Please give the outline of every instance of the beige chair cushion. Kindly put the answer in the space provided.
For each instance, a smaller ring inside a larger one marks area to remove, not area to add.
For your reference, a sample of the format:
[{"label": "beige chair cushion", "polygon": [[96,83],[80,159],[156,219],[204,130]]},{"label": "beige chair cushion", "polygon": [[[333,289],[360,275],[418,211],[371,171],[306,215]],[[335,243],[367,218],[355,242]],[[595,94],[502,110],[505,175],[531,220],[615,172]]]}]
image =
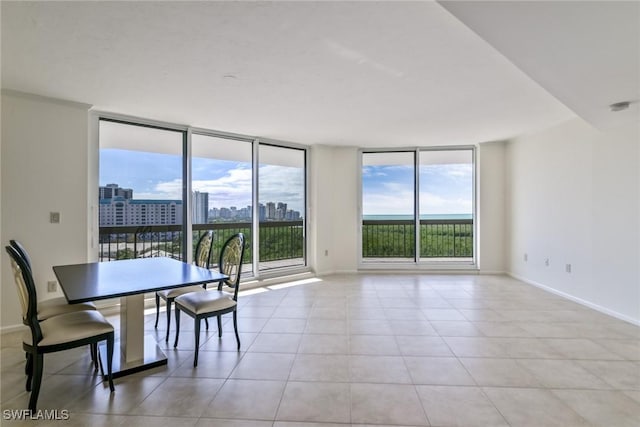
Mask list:
[{"label": "beige chair cushion", "polygon": [[[105,333],[114,331],[113,327],[98,310],[88,310],[59,315],[40,322],[40,327],[44,338],[38,344],[38,346],[46,346],[64,343],[78,340]],[[32,345],[32,337],[30,331],[24,335],[23,340],[26,344]]]},{"label": "beige chair cushion", "polygon": [[200,285],[191,286],[169,289],[156,292],[165,299],[173,299],[179,296],[187,293],[207,291]]},{"label": "beige chair cushion", "polygon": [[225,292],[215,290],[185,294],[176,298],[175,303],[198,315],[199,314],[214,312],[234,307],[237,303],[233,299],[232,295]]},{"label": "beige chair cushion", "polygon": [[38,320],[42,321],[57,315],[79,311],[90,310],[96,310],[95,304],[90,302],[74,304],[69,304],[64,297],[59,297],[40,301],[38,301]]}]

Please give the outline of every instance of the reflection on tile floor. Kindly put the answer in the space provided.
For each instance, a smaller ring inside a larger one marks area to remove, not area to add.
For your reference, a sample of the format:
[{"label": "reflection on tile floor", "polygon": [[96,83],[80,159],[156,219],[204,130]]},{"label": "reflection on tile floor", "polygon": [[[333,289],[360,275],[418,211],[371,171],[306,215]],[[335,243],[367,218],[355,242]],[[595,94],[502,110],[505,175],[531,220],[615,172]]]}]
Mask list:
[{"label": "reflection on tile floor", "polygon": [[[185,316],[178,349],[166,344],[163,329],[153,330],[154,314],[147,315],[145,327],[167,353],[169,365],[115,380],[115,395],[92,373],[88,349],[84,348],[45,356],[45,373],[39,404],[40,409],[68,409],[71,418],[65,421],[2,421],[1,425],[118,426],[262,426],[267,427],[376,425],[381,426],[640,426],[640,328],[504,276],[458,276],[361,274],[327,276],[314,283],[278,287],[239,298],[239,325],[243,349],[237,353],[230,315],[224,318],[222,339],[218,339],[215,321],[209,331],[202,331],[199,367],[193,368],[193,323]],[[19,332],[1,336],[1,410],[26,408],[29,396],[24,390],[24,361]],[[117,326],[118,316],[108,317]]]}]

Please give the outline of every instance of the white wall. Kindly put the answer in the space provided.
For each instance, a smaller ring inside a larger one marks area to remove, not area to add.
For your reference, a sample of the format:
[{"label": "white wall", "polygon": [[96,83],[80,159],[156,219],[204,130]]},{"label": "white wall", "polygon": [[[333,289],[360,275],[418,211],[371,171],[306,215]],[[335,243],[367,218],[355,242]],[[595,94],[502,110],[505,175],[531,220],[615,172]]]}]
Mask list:
[{"label": "white wall", "polygon": [[[614,315],[640,323],[640,128],[637,124],[620,127],[603,132],[597,131],[578,118],[539,133],[515,139],[507,144],[507,208],[510,225],[508,246],[509,270],[514,276],[546,287]],[[572,273],[565,272],[566,264],[571,264]],[[525,252],[529,261],[524,261]],[[545,266],[548,257],[550,264]]]},{"label": "white wall", "polygon": [[480,271],[485,274],[502,273],[506,272],[505,249],[506,242],[505,168],[505,142],[491,142],[479,144],[477,154],[477,213],[479,250],[477,260]]},{"label": "white wall", "polygon": [[332,196],[333,206],[330,207],[332,216],[331,232],[335,246],[333,251],[335,258],[333,263],[335,272],[353,272],[357,270],[359,239],[358,241],[359,217],[358,210],[359,202],[358,195],[359,171],[357,166],[359,153],[356,147],[335,147],[331,165],[327,165],[333,176],[333,183],[329,190]]},{"label": "white wall", "polygon": [[331,236],[320,231],[330,226],[331,218],[330,213],[323,209],[318,209],[331,203],[331,193],[328,186],[324,183],[331,180],[331,175],[325,166],[330,163],[332,155],[331,147],[318,145],[311,148],[309,155],[310,159],[308,175],[310,179],[308,203],[308,225],[309,235],[307,236],[309,244],[308,263],[316,273],[322,274],[332,270],[331,260],[334,254],[325,255],[324,251],[332,249]]},{"label": "white wall", "polygon": [[[5,328],[21,324],[21,315],[8,257],[4,248],[10,239],[16,239],[22,242],[32,257],[35,278],[40,299],[63,295],[59,290],[57,294],[46,293],[46,281],[56,280],[51,266],[87,260],[88,235],[87,206],[88,105],[2,91],[2,100],[1,217],[0,227],[2,239],[1,326]],[[52,211],[61,213],[60,224],[49,224],[49,215]]]},{"label": "white wall", "polygon": [[311,266],[317,274],[326,274],[334,272],[353,272],[357,271],[358,219],[358,173],[357,169],[358,159],[358,150],[353,147],[336,147],[316,145],[311,148],[311,164],[310,168],[311,184],[310,210],[312,214],[311,221],[311,248],[310,254]]}]

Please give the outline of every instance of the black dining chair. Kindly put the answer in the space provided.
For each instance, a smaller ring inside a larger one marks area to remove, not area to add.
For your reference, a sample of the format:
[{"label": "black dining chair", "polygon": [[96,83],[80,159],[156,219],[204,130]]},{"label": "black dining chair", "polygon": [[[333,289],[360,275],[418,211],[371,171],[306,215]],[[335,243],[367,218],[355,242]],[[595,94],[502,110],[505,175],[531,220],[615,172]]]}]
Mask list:
[{"label": "black dining chair", "polygon": [[43,320],[38,319],[38,304],[36,290],[31,271],[26,262],[14,247],[6,246],[5,248],[10,257],[15,282],[17,287],[22,313],[23,323],[29,327],[29,331],[23,336],[23,348],[27,355],[27,377],[26,389],[31,392],[29,403],[29,409],[35,412],[40,391],[44,367],[44,354],[66,350],[86,345],[96,345],[102,341],[106,341],[107,353],[107,376],[111,393],[115,390],[112,378],[112,362],[114,347],[114,327],[96,310],[77,311],[56,316]]},{"label": "black dining chair", "polygon": [[[223,246],[220,253],[218,265],[219,271],[230,278],[218,283],[218,289],[184,294],[175,299],[176,330],[174,348],[178,345],[180,321],[180,313],[184,312],[195,320],[195,346],[194,367],[197,367],[199,349],[200,329],[201,320],[216,316],[218,325],[218,337],[222,336],[221,315],[233,312],[234,329],[239,351],[241,345],[237,327],[237,300],[246,240],[241,232],[230,237]],[[233,289],[233,293],[224,292],[222,289],[225,284]]]},{"label": "black dining chair", "polygon": [[[38,301],[38,320],[44,320],[57,315],[78,311],[91,310],[96,310],[96,305],[90,302],[74,304],[69,304],[65,297],[57,297]],[[33,272],[32,264],[30,256],[22,244],[18,240],[10,240],[10,244],[24,260],[28,268]]]},{"label": "black dining chair", "polygon": [[[158,291],[155,295],[156,305],[156,314],[155,327],[157,330],[160,308],[160,298],[166,302],[167,324],[167,328],[165,341],[168,342],[169,338],[171,315],[171,305],[178,296],[188,293],[205,291],[207,284],[200,285],[196,285]],[[211,253],[211,249],[213,244],[213,232],[209,230],[200,237],[196,246],[196,250],[194,262],[197,266],[209,269]],[[208,329],[208,320],[207,327]]]},{"label": "black dining chair", "polygon": [[[73,304],[69,304],[65,297],[56,297],[38,301],[37,308],[37,316],[40,321],[59,315],[78,311],[93,310],[97,309],[95,305],[91,302]],[[17,240],[11,239],[10,244],[23,259],[26,265],[30,270],[33,278],[33,270],[31,258],[24,246]],[[91,345],[90,348],[92,360],[96,371],[98,368],[98,358],[97,345]],[[25,366],[25,374],[28,374],[28,368]]]}]

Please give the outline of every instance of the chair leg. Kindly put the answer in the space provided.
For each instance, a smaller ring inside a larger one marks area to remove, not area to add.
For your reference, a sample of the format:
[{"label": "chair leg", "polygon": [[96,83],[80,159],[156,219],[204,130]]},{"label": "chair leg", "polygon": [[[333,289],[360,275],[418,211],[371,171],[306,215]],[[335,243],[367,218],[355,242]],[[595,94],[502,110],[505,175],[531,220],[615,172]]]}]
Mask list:
[{"label": "chair leg", "polygon": [[99,365],[98,360],[98,352],[97,343],[91,343],[90,346],[91,355],[92,359],[92,363],[94,364],[94,372],[97,372],[98,370]]},{"label": "chair leg", "polygon": [[194,367],[197,367],[198,357],[199,352],[200,330],[201,323],[201,319],[200,319],[196,317],[195,320],[195,350],[194,363]]},{"label": "chair leg", "polygon": [[31,369],[29,362],[30,358],[30,353],[26,352],[25,353],[25,360],[26,358],[25,367],[25,375],[28,375]]},{"label": "chair leg", "polygon": [[165,343],[166,341],[168,344],[169,338],[170,327],[171,309],[171,300],[167,299],[166,303],[167,319],[167,323],[166,327],[167,327]]},{"label": "chair leg", "polygon": [[97,349],[97,354],[99,365],[100,371],[100,375],[103,379],[105,375],[104,368],[102,361],[100,357],[100,350],[98,346]]},{"label": "chair leg", "polygon": [[36,354],[32,356],[34,365],[33,370],[33,380],[31,394],[29,402],[29,409],[34,412],[36,411],[37,402],[39,395],[42,380],[43,370],[43,354],[36,353]]},{"label": "chair leg", "polygon": [[160,304],[160,298],[158,294],[156,292],[155,296],[156,310],[156,316],[154,328],[157,329],[158,325]]},{"label": "chair leg", "polygon": [[221,316],[217,316],[218,331],[218,335],[220,339],[222,336],[222,327]]},{"label": "chair leg", "polygon": [[107,374],[110,390],[112,392],[116,391],[115,390],[113,382],[112,367],[112,362],[114,350],[114,335],[110,335],[107,339]]},{"label": "chair leg", "polygon": [[180,329],[180,311],[178,307],[178,305],[175,306],[176,327],[175,337],[174,348],[176,348],[178,344],[179,335]]},{"label": "chair leg", "polygon": [[241,345],[240,340],[238,332],[237,323],[237,311],[234,310],[233,313],[233,317],[234,329],[238,346],[237,348],[239,352]]},{"label": "chair leg", "polygon": [[32,387],[33,371],[33,354],[29,353],[27,353],[27,359],[25,369],[25,373],[27,376],[26,385],[25,383],[25,388],[27,392],[30,392]]}]

